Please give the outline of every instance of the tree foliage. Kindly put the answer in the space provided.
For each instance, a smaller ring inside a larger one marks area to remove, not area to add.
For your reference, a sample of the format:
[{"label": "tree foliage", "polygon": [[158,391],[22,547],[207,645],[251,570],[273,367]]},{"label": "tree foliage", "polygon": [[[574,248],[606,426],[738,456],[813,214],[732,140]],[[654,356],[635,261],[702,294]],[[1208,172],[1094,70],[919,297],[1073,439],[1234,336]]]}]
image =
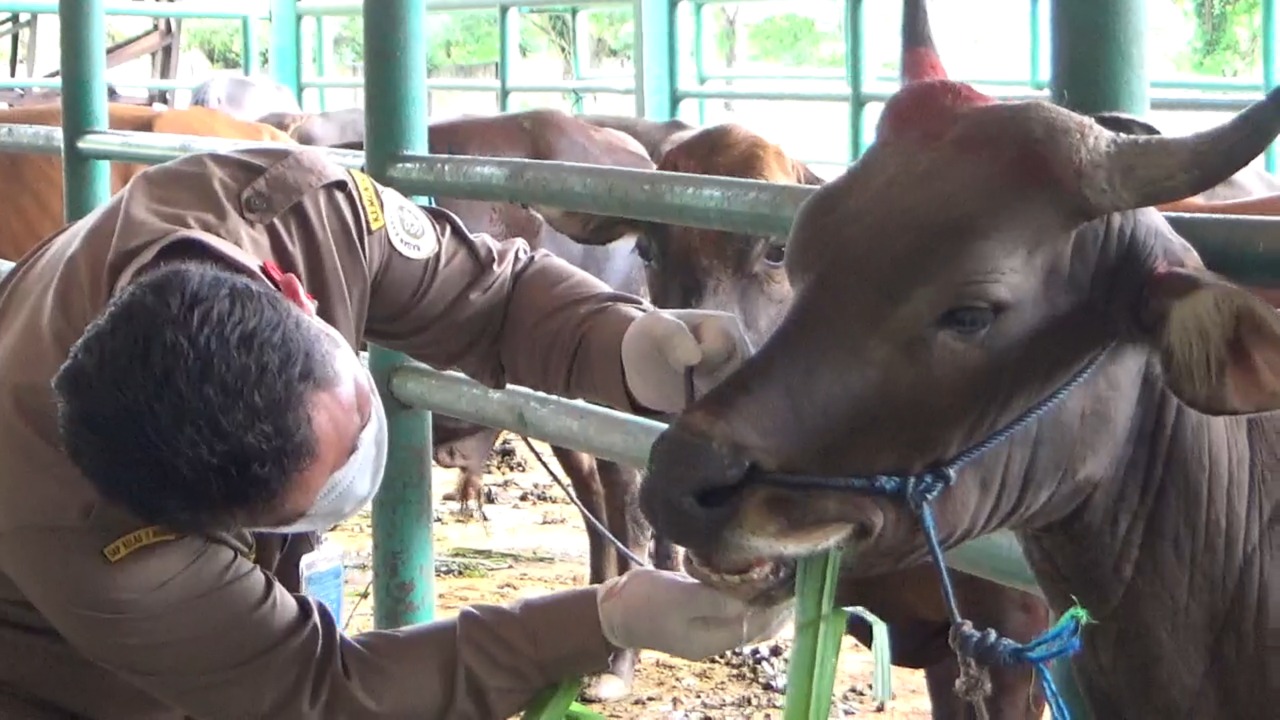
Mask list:
[{"label": "tree foliage", "polygon": [[[241,23],[237,21],[201,19],[188,19],[181,22],[182,46],[200,50],[215,68],[232,69],[244,68]],[[256,23],[255,27],[257,46],[259,50],[258,67],[265,67],[268,61],[268,49],[270,38],[269,28],[263,23]]]},{"label": "tree foliage", "polygon": [[1178,64],[1184,69],[1200,74],[1221,77],[1258,77],[1261,71],[1261,0],[1177,0],[1180,7],[1194,21],[1195,29],[1192,45]]},{"label": "tree foliage", "polygon": [[769,17],[749,27],[746,34],[748,48],[752,59],[765,63],[796,67],[838,67],[844,64],[843,36],[838,29],[820,29],[816,20],[806,15],[788,13]]}]

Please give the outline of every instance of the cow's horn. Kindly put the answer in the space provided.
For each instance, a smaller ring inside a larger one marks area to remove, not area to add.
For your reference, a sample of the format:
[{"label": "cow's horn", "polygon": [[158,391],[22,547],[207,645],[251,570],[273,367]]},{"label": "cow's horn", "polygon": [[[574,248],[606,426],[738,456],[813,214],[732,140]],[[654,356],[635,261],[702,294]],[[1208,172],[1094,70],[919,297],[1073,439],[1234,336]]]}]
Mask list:
[{"label": "cow's horn", "polygon": [[[1259,156],[1280,132],[1280,88],[1272,90],[1264,99],[1252,105],[1222,125],[1187,136],[1134,136],[1120,135],[1098,128],[1099,152],[1085,162],[1084,192],[1090,209],[1097,216],[1112,212],[1170,203],[1202,193],[1226,180]],[[1096,162],[1096,174],[1089,178],[1091,162]]]},{"label": "cow's horn", "polygon": [[948,78],[947,74],[939,56],[933,39],[925,0],[905,0],[903,9],[902,32],[901,81],[903,85],[930,80],[944,80]]}]

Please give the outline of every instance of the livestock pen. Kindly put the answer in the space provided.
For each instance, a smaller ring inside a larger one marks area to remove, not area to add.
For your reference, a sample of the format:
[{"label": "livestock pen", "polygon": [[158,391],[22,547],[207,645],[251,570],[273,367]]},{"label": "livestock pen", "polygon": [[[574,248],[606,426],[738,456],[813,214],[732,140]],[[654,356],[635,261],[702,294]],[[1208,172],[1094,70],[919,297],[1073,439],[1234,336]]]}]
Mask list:
[{"label": "livestock pen", "polygon": [[[363,86],[369,139],[364,152],[329,151],[334,158],[410,195],[534,203],[640,219],[719,229],[786,234],[796,210],[813,188],[750,181],[544,162],[430,155],[426,153],[426,5],[418,0],[368,0],[361,6],[276,1],[271,4],[273,76],[296,90],[326,86],[326,80],[304,81],[297,52],[301,17],[365,10],[366,59]],[[634,466],[644,466],[651,442],[663,424],[519,388],[490,390],[457,373],[440,371],[374,346],[369,363],[387,403],[391,443],[386,479],[373,507],[375,623],[383,628],[427,621],[433,618],[434,588],[430,482],[430,411],[504,428]],[[0,150],[63,154],[67,220],[88,215],[109,197],[107,160],[159,163],[191,152],[225,149],[238,144],[204,138],[160,136],[106,130],[105,19],[108,12],[140,11],[141,5],[90,0],[61,0],[55,8],[61,17],[64,127],[0,126]],[[1054,99],[1084,112],[1120,110],[1142,115],[1151,103],[1143,65],[1142,0],[1079,0],[1052,4],[1052,72],[1045,86]],[[1254,286],[1280,286],[1280,219],[1171,215],[1166,216],[1215,269]],[[729,90],[677,89],[672,26],[676,3],[637,0],[637,42],[643,62],[637,60],[637,113],[658,121],[673,117],[681,101],[733,95]],[[1032,589],[1036,586],[1013,536],[1001,532],[953,550],[947,558],[953,567],[1013,586]],[[864,104],[877,96],[866,88],[854,51],[847,71],[851,158],[865,143],[861,128]],[[1274,33],[1267,31],[1267,87],[1274,81]],[[146,5],[146,12],[197,12],[194,3],[174,3],[167,9]],[[54,3],[14,3],[30,12],[48,12]],[[850,47],[856,47],[860,23],[848,22]],[[1274,3],[1266,0],[1267,28],[1275,24]],[[861,2],[849,0],[850,19],[860,17]]]}]

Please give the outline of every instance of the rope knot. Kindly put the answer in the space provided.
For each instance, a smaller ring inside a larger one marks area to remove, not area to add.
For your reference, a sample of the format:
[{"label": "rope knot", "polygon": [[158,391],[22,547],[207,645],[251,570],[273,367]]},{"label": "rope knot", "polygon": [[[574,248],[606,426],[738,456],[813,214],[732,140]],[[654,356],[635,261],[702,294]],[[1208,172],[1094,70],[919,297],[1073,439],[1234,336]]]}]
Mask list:
[{"label": "rope knot", "polygon": [[993,629],[979,631],[974,628],[971,622],[967,620],[951,628],[950,645],[959,655],[973,660],[981,665],[991,667],[1003,667],[1017,664],[1020,660],[1017,653],[1022,646],[1010,639],[1002,636]]},{"label": "rope knot", "polygon": [[1065,702],[1057,688],[1048,669],[1049,662],[1075,654],[1082,646],[1082,627],[1092,622],[1085,608],[1076,605],[1067,611],[1054,626],[1039,637],[1026,644],[1022,644],[1001,636],[993,630],[977,631],[968,620],[953,624],[949,639],[952,648],[962,660],[960,677],[955,688],[964,700],[970,699],[964,692],[972,692],[979,679],[965,677],[973,671],[966,672],[966,663],[988,666],[1033,665],[1042,684],[1051,718],[1065,720],[1070,717]]},{"label": "rope knot", "polygon": [[906,479],[904,491],[910,506],[918,515],[924,506],[932,502],[948,487],[953,484],[956,478],[956,470],[951,465],[927,469],[923,472]]}]

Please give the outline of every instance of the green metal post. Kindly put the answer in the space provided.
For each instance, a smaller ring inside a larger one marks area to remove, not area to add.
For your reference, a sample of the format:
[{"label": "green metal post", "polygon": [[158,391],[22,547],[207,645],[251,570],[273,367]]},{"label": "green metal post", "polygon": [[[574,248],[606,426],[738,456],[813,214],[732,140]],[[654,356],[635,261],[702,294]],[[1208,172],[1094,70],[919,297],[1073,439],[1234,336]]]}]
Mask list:
[{"label": "green metal post", "polygon": [[1042,59],[1041,33],[1042,5],[1041,0],[1031,0],[1030,15],[1030,46],[1029,69],[1029,87],[1038,88],[1042,87],[1042,69],[1041,65]]},{"label": "green metal post", "polygon": [[[1262,41],[1264,92],[1268,92],[1277,85],[1277,54],[1276,50],[1277,30],[1277,15],[1275,5],[1275,0],[1263,0],[1262,9]],[[1275,172],[1277,163],[1277,151],[1276,144],[1274,141],[1267,149],[1265,153],[1265,169],[1269,172]]]},{"label": "green metal post", "polygon": [[88,159],[77,147],[78,140],[84,133],[109,129],[109,120],[106,96],[106,17],[102,0],[60,0],[58,7],[60,26],[60,46],[62,75],[63,147],[64,217],[68,223],[87,215],[111,197],[109,165],[106,161]]},{"label": "green metal post", "polygon": [[863,94],[864,62],[862,23],[862,0],[846,0],[845,39],[845,55],[847,80],[850,88],[849,100],[850,126],[848,162],[852,162],[859,158],[863,150],[863,118],[866,101]]},{"label": "green metal post", "polygon": [[[692,33],[694,45],[693,49],[694,81],[695,87],[701,88],[706,83],[704,42],[705,38],[705,19],[706,5],[695,0],[691,5],[693,20],[693,29]],[[698,98],[696,102],[697,110],[697,125],[702,126],[706,124],[706,98]],[[731,80],[725,84],[731,84]]]},{"label": "green metal post", "polygon": [[[326,30],[324,16],[314,16],[315,43],[314,66],[317,78],[324,78],[327,74],[327,60],[332,50]],[[327,88],[317,88],[319,109],[322,113],[327,110]]]},{"label": "green metal post", "polygon": [[635,45],[641,50],[640,57],[636,59],[636,70],[640,76],[637,95],[643,117],[654,120],[667,120],[675,118],[677,109],[676,94],[677,79],[675,4],[675,0],[635,0],[635,26],[640,35]]},{"label": "green metal post", "polygon": [[[583,22],[584,15],[580,8],[575,7],[570,10],[571,56],[572,80],[576,82],[582,79],[582,64],[584,57],[588,57],[590,37],[589,29],[583,27]],[[578,114],[583,113],[583,96],[581,92],[572,91],[566,94],[569,94],[573,113]]]},{"label": "green metal post", "polygon": [[1082,113],[1117,111],[1145,116],[1149,104],[1146,71],[1145,0],[1054,0],[1051,7],[1052,65],[1051,91],[1054,102]]},{"label": "green metal post", "polygon": [[293,91],[295,98],[301,100],[300,88],[301,76],[300,36],[301,32],[300,22],[296,0],[271,0],[271,44],[269,49],[270,71],[273,78]]},{"label": "green metal post", "polygon": [[241,28],[242,34],[243,68],[246,76],[255,75],[259,66],[258,49],[256,34],[258,19],[251,17],[247,17],[242,20]]},{"label": "green metal post", "polygon": [[[432,539],[431,450],[430,413],[410,408],[394,398],[388,387],[392,371],[411,360],[402,354],[370,346],[370,365],[388,413],[390,449],[384,482],[373,504],[373,549],[375,624],[379,629],[429,621],[434,616],[434,557]],[[366,167],[373,178],[386,183],[388,170],[403,152],[427,152],[426,94],[427,74],[426,6],[422,0],[364,0]]]},{"label": "green metal post", "polygon": [[497,92],[498,109],[500,113],[508,113],[510,98],[509,81],[511,64],[514,58],[519,58],[520,32],[519,24],[520,17],[516,8],[504,7],[498,7],[499,35],[498,87]]}]

